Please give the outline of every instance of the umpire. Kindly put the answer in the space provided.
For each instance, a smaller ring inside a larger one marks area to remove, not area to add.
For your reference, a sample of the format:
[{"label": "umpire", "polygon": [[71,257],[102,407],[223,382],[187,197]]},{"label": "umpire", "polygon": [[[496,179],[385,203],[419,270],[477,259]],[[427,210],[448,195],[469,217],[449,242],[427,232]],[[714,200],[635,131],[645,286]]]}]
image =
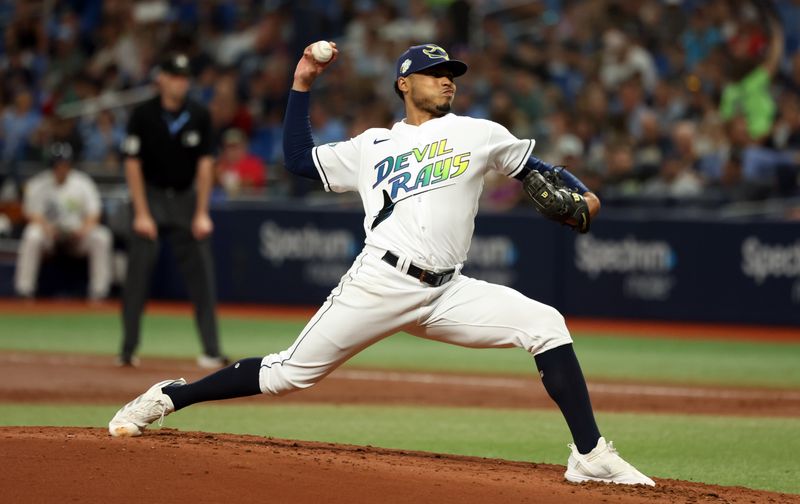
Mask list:
[{"label": "umpire", "polygon": [[176,53],[167,57],[159,67],[156,78],[159,95],[135,108],[131,115],[123,148],[125,155],[125,173],[133,208],[133,219],[126,281],[123,296],[122,311],[124,338],[118,363],[123,366],[137,365],[135,353],[139,343],[141,318],[149,291],[152,274],[159,252],[159,238],[165,235],[171,244],[192,301],[204,352],[197,360],[198,365],[205,368],[226,366],[229,360],[220,353],[212,256],[209,240],[213,227],[208,208],[214,173],[210,114],[202,105],[187,98],[191,74],[187,55]]}]

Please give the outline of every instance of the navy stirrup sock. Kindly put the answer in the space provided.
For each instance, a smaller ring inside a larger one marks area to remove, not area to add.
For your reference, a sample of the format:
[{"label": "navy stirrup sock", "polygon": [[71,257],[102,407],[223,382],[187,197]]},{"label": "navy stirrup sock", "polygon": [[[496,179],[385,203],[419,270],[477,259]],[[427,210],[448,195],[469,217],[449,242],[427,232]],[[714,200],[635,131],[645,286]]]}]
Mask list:
[{"label": "navy stirrup sock", "polygon": [[536,364],[542,378],[543,385],[552,399],[557,403],[567,423],[578,451],[582,454],[589,453],[597,445],[600,435],[593,413],[586,383],[572,345],[572,344],[557,347],[535,356]]},{"label": "navy stirrup sock", "polygon": [[162,392],[171,398],[176,411],[192,404],[206,401],[227,399],[261,394],[259,383],[259,376],[262,358],[248,358],[240,360],[233,364],[195,382],[185,385],[163,387]]}]

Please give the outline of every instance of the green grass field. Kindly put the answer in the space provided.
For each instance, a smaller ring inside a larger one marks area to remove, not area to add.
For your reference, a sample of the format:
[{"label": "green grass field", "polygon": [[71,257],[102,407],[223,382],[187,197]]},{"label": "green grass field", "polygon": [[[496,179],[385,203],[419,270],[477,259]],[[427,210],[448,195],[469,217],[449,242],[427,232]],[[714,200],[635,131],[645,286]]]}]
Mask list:
[{"label": "green grass field", "polygon": [[[568,432],[559,414],[551,411],[428,407],[288,405],[271,400],[262,405],[198,405],[169,418],[167,425],[178,429],[250,434],[297,439],[327,441],[562,464],[566,463]],[[800,419],[784,418],[692,416],[598,412],[598,421],[607,437],[614,440],[623,454],[649,475],[800,494],[800,457]],[[800,389],[800,344],[700,341],[601,336],[575,333],[576,349],[589,379],[605,378],[678,383],[753,386],[787,389]],[[535,368],[530,357],[520,350],[470,350],[399,335],[371,347],[351,361],[349,365],[385,369],[432,370],[478,373],[533,374]],[[0,318],[0,351],[30,350],[114,355],[119,343],[119,317],[111,314],[31,316],[2,314]],[[225,350],[234,357],[257,356],[287,347],[302,328],[304,323],[264,321],[229,317],[220,320]],[[83,406],[0,404],[0,425],[104,426],[119,404]],[[191,321],[185,316],[151,315],[146,316],[141,356],[194,357],[200,349]]]},{"label": "green grass field", "polygon": [[[648,338],[601,336],[589,333],[575,333],[575,347],[586,377],[597,379],[624,379],[682,384],[706,384],[800,389],[800,344]],[[389,338],[369,348],[350,361],[347,365],[391,369],[480,373],[527,374],[536,370],[532,360],[524,351],[513,349],[480,350],[461,348],[400,334]],[[0,350],[31,350],[114,355],[119,347],[121,330],[118,314],[76,314],[52,316],[3,314],[0,335]],[[287,348],[304,327],[304,322],[268,321],[229,317],[220,320],[223,346],[232,357],[260,356]],[[188,317],[171,315],[148,315],[144,320],[141,356],[195,357],[199,352],[199,344],[192,321]]]}]

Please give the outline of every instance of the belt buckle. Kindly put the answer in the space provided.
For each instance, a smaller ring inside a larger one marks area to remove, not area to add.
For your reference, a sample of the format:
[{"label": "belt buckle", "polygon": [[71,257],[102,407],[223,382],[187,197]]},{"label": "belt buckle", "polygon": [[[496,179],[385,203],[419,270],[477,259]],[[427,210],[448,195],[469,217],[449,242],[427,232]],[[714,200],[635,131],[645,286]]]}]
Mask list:
[{"label": "belt buckle", "polygon": [[418,278],[420,282],[427,284],[433,287],[437,287],[443,284],[442,279],[443,276],[433,272],[422,269]]},{"label": "belt buckle", "polygon": [[423,269],[420,269],[420,273],[418,279],[420,282],[425,283],[429,283],[426,279],[426,277],[427,271]]}]

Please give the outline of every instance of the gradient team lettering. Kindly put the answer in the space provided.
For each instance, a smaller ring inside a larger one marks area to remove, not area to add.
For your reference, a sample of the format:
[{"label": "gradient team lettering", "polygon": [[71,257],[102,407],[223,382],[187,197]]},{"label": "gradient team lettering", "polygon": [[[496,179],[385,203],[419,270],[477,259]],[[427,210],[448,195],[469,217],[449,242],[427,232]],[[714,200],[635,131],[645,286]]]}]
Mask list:
[{"label": "gradient team lettering", "polygon": [[[395,200],[400,191],[408,193],[420,188],[426,187],[460,176],[469,168],[471,151],[453,155],[453,149],[447,147],[447,138],[428,143],[422,149],[416,148],[397,156],[390,156],[383,159],[374,166],[376,173],[376,182],[372,185],[373,189],[385,181],[389,186],[390,197]],[[418,170],[415,179],[412,174],[411,163],[416,159],[417,166],[427,160],[431,161]]]}]

